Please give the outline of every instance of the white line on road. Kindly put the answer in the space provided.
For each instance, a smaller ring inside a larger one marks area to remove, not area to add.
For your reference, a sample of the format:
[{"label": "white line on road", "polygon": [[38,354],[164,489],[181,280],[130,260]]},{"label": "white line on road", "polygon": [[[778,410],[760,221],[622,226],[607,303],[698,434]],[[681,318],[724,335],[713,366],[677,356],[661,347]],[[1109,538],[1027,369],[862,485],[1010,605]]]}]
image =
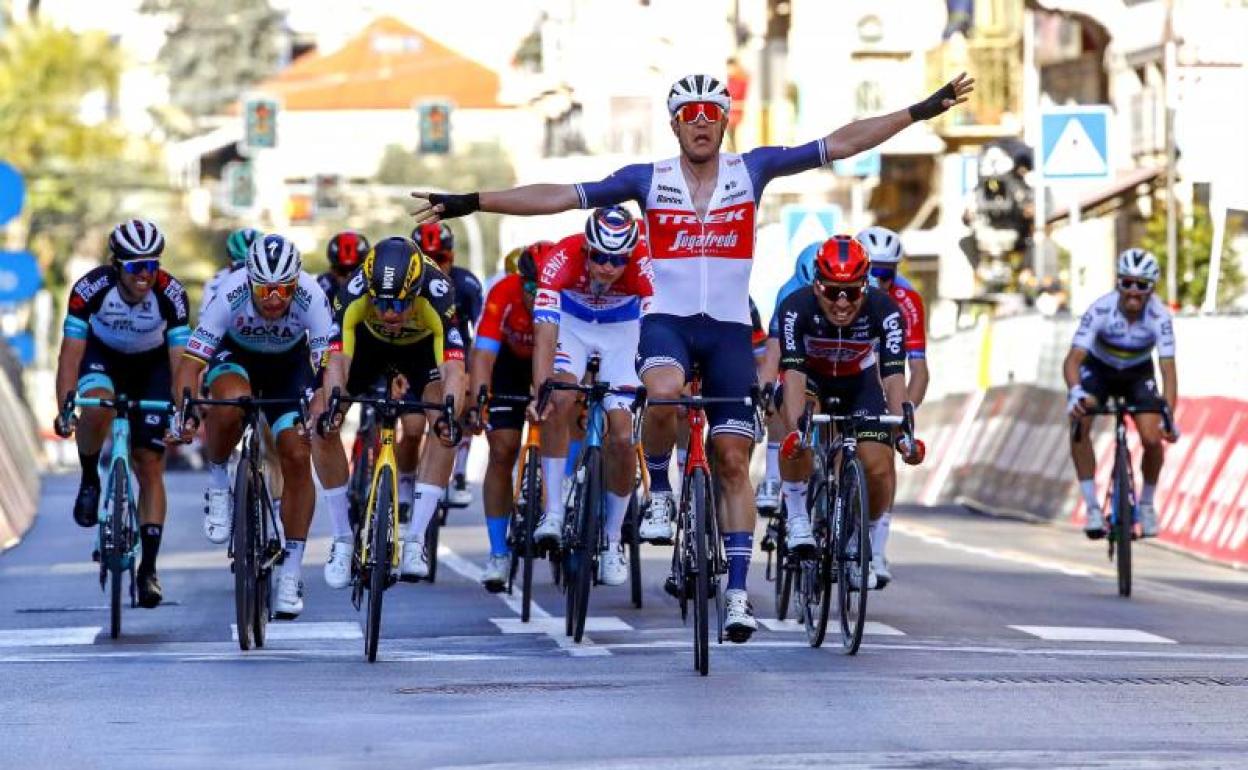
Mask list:
[{"label": "white line on road", "polygon": [[[541,618],[531,618],[530,622],[524,623],[518,618],[490,618],[491,622],[495,624],[503,634],[564,634],[565,624],[564,618],[543,617]],[[613,616],[597,617],[589,615],[586,619],[585,632],[608,632],[631,631],[633,627],[621,619]]]},{"label": "white line on road", "polygon": [[[553,630],[543,632],[553,640],[558,647],[573,656],[582,657],[611,655],[609,650],[594,644],[588,635],[584,635],[580,644],[564,634],[564,618],[556,618],[533,601],[530,606],[531,619],[550,622]],[[483,572],[480,567],[464,558],[445,545],[440,545],[438,551],[439,559],[451,569],[474,583],[480,583]],[[517,615],[521,614],[522,600],[520,596],[504,592],[494,594]]]},{"label": "white line on road", "polygon": [[0,630],[0,647],[63,646],[94,644],[97,636],[103,630],[99,625],[88,627],[67,627]]},{"label": "white line on road", "polygon": [[901,522],[894,520],[891,526],[892,531],[916,538],[930,544],[961,552],[994,560],[1018,563],[1071,576],[1084,577],[1093,577],[1094,573],[1078,565],[1039,558],[1017,551],[974,546],[956,542],[927,528]]},{"label": "white line on road", "polygon": [[[364,637],[357,621],[341,622],[268,623],[266,627],[266,640],[271,641],[310,641],[333,640],[359,640]],[[231,640],[238,641],[237,624],[231,624]]]},{"label": "white line on road", "polygon": [[1176,644],[1174,640],[1136,629],[1105,628],[1093,627],[1069,627],[1010,625],[1009,627],[1030,635],[1049,641],[1132,643],[1165,644]]},{"label": "white line on road", "polygon": [[[770,618],[763,618],[758,620],[770,631],[792,633],[805,631],[805,625],[791,619],[782,621]],[[883,623],[871,621],[865,621],[863,635],[886,636],[905,636],[905,633],[893,627]]]}]

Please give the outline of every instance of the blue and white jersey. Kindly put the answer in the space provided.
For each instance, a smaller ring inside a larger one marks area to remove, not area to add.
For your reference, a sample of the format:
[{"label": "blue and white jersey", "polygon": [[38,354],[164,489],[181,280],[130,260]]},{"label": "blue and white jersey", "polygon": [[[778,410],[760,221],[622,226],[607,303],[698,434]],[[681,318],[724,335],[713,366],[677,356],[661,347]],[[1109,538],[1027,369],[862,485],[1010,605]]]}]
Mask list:
[{"label": "blue and white jersey", "polygon": [[161,268],[151,278],[151,288],[141,300],[131,303],[122,296],[118,271],[111,264],[93,269],[77,281],[71,289],[63,330],[65,338],[86,340],[93,339],[120,353],[144,353],[167,345],[174,347],[185,346],[190,335],[187,296],[182,284]]},{"label": "blue and white jersey", "polygon": [[1154,346],[1160,359],[1174,359],[1176,347],[1171,313],[1157,296],[1150,296],[1137,320],[1132,322],[1120,311],[1119,294],[1115,291],[1098,298],[1084,314],[1073,340],[1073,346],[1084,350],[1095,359],[1113,368],[1121,370],[1151,361]]},{"label": "blue and white jersey", "polygon": [[264,318],[254,304],[247,272],[241,269],[227,277],[202,314],[186,348],[186,352],[209,362],[226,339],[245,351],[267,354],[284,353],[307,340],[313,364],[317,366],[328,350],[335,331],[333,317],[327,297],[314,278],[305,272],[300,272],[295,296],[283,318],[271,320]]}]

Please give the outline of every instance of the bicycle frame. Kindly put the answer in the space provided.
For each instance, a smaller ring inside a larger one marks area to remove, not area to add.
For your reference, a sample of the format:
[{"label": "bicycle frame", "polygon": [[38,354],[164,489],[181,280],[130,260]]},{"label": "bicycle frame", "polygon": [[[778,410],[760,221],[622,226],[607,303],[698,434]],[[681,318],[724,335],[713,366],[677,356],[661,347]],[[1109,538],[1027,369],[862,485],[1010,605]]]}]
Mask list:
[{"label": "bicycle frame", "polygon": [[[374,504],[380,485],[380,477],[384,468],[390,468],[391,487],[390,492],[392,501],[398,501],[398,467],[394,448],[396,441],[396,426],[389,420],[378,420],[379,444],[378,454],[374,461],[372,477],[370,483],[364,519],[361,523],[361,532],[359,540],[359,561],[361,565],[369,563],[372,555],[370,552],[372,529],[375,523],[373,518]],[[399,517],[398,504],[391,505],[391,532],[399,533]],[[401,562],[401,547],[392,550],[390,565],[390,572],[397,571]]]}]

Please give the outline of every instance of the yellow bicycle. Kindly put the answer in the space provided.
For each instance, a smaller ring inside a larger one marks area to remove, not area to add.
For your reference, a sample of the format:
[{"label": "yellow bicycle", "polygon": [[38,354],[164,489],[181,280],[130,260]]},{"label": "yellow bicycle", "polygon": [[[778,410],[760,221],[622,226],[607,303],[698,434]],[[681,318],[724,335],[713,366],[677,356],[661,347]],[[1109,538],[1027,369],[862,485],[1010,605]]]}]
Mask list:
[{"label": "yellow bicycle", "polygon": [[[331,394],[326,415],[336,414],[342,405],[362,404],[372,408],[378,425],[379,446],[374,462],[364,515],[358,526],[352,566],[352,601],[358,612],[366,591],[368,595],[365,635],[365,652],[368,662],[375,662],[379,640],[384,591],[397,581],[402,557],[402,541],[399,537],[398,468],[394,450],[397,423],[403,415],[425,411],[437,413],[435,432],[450,431],[452,443],[458,443],[458,426],[454,418],[453,396],[447,396],[445,403],[438,403],[383,397],[353,397],[344,395],[336,387]],[[324,424],[318,428],[324,432]]]}]

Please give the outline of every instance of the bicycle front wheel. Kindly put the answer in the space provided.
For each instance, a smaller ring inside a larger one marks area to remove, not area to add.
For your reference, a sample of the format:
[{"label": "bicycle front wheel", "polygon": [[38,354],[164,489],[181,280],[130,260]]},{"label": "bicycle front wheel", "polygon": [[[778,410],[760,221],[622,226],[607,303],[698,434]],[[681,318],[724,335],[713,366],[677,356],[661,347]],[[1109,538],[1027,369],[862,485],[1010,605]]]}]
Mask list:
[{"label": "bicycle front wheel", "polygon": [[831,607],[833,565],[835,560],[834,541],[830,533],[828,512],[831,505],[831,487],[822,480],[812,491],[811,519],[815,543],[815,556],[809,569],[804,569],[803,574],[810,582],[803,608],[808,641],[811,647],[820,648],[825,638]]},{"label": "bicycle front wheel", "polygon": [[255,493],[254,484],[250,468],[250,454],[245,448],[240,458],[236,473],[233,501],[233,518],[232,545],[237,637],[241,650],[250,650],[254,644],[255,601],[257,581],[258,559],[254,521],[251,515],[252,498]]},{"label": "bicycle front wheel", "polygon": [[629,555],[630,595],[631,602],[635,608],[641,609],[643,605],[643,591],[641,569],[641,553],[639,532],[640,522],[640,511],[637,493],[633,492],[625,518],[625,532]]},{"label": "bicycle front wheel", "polygon": [[573,623],[572,635],[575,642],[582,642],[588,611],[588,603],[593,584],[597,553],[601,537],[603,495],[601,451],[598,447],[588,447],[584,454],[585,481],[578,496],[575,525],[576,529],[575,536],[569,546],[571,563],[574,567],[573,577],[568,586],[568,609]]},{"label": "bicycle front wheel", "polygon": [[430,583],[436,582],[438,562],[438,553],[440,530],[445,519],[446,506],[445,508],[445,500],[439,502],[434,514],[426,528],[425,545],[427,552],[428,574],[425,580]]},{"label": "bicycle front wheel", "polygon": [[687,545],[688,563],[686,567],[686,580],[693,581],[694,651],[694,666],[701,676],[709,674],[709,625],[710,605],[709,587],[711,579],[710,549],[713,545],[709,540],[711,529],[709,517],[714,515],[710,481],[703,469],[693,469],[689,479],[692,489],[691,530]]},{"label": "bicycle front wheel", "polygon": [[394,482],[391,467],[383,467],[377,477],[373,507],[368,511],[367,520],[371,527],[369,579],[368,584],[369,594],[367,608],[365,644],[366,657],[369,662],[375,662],[379,640],[383,598],[391,568],[394,546],[391,535],[394,503],[392,496]]},{"label": "bicycle front wheel", "polygon": [[854,456],[842,469],[840,481],[840,500],[837,506],[837,522],[833,529],[838,535],[837,557],[838,565],[837,583],[838,605],[843,651],[850,655],[856,654],[860,646],[865,622],[870,571],[869,514],[865,476],[860,460]]},{"label": "bicycle front wheel", "polygon": [[793,572],[789,565],[789,555],[787,545],[787,509],[783,500],[775,518],[775,549],[776,571],[774,584],[775,600],[775,608],[777,620],[782,621],[787,619],[790,601],[793,590]]},{"label": "bicycle front wheel", "polygon": [[1118,591],[1121,597],[1130,597],[1132,588],[1132,541],[1134,533],[1134,502],[1132,488],[1130,459],[1126,447],[1122,445],[1116,454],[1113,477],[1114,489],[1113,496],[1114,508],[1113,513],[1118,585]]},{"label": "bicycle front wheel", "polygon": [[125,465],[120,458],[113,461],[110,477],[110,511],[106,527],[102,527],[102,540],[101,557],[106,565],[110,581],[110,635],[114,640],[120,636],[122,621],[122,579],[127,570],[125,564],[129,544],[125,535],[126,519],[128,515],[127,474]]}]

